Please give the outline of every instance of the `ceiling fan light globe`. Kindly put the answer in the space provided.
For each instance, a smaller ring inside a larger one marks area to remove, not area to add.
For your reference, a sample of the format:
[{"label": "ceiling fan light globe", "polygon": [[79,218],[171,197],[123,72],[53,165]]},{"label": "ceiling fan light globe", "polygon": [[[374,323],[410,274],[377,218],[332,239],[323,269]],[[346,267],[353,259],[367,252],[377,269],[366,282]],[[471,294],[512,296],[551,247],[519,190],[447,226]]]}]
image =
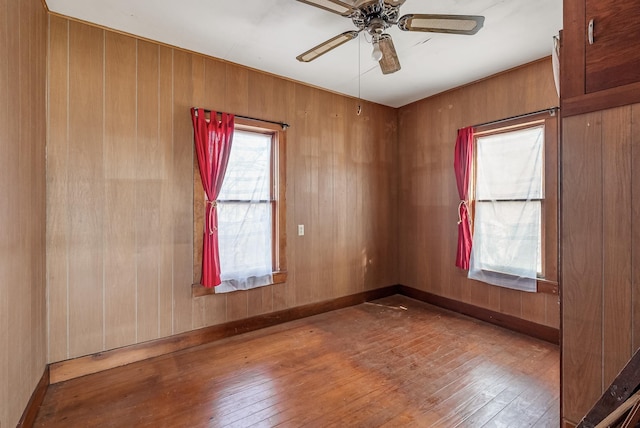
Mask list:
[{"label": "ceiling fan light globe", "polygon": [[378,62],[383,58],[383,54],[380,48],[379,43],[374,43],[373,45],[373,49],[372,54],[371,56],[374,61]]}]

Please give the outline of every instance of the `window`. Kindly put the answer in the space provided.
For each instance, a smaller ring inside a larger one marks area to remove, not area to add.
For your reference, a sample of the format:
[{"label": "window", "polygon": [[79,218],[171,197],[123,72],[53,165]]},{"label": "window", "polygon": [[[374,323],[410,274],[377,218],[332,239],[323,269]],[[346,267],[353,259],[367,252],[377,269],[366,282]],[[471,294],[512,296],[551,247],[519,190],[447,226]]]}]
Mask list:
[{"label": "window", "polygon": [[475,135],[473,195],[473,242],[469,277],[489,283],[527,291],[536,291],[540,288],[557,287],[557,257],[558,253],[557,212],[557,132],[556,117],[546,112],[535,116],[477,129]]},{"label": "window", "polygon": [[194,295],[199,295],[243,290],[286,281],[284,250],[285,209],[284,204],[284,132],[276,126],[267,125],[256,126],[254,122],[236,119],[233,142],[222,188],[217,200],[219,244],[222,284],[212,290],[199,286],[201,251],[196,249],[202,245],[201,235],[203,224],[204,197],[198,175],[194,187],[195,194],[194,201]]}]

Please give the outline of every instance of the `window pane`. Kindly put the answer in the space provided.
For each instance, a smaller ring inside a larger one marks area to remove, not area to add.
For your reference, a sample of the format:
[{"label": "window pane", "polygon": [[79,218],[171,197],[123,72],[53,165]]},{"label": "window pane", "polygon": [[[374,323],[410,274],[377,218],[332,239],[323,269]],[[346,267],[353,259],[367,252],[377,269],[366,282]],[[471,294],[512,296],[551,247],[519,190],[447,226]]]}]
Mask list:
[{"label": "window pane", "polygon": [[533,273],[541,272],[541,201],[511,201],[509,202],[479,202],[476,206],[476,219],[474,247],[476,268],[480,269],[528,277]]},{"label": "window pane", "polygon": [[217,200],[270,200],[271,196],[270,187],[271,145],[272,139],[271,135],[236,130],[234,134],[231,152],[222,188]]},{"label": "window pane", "polygon": [[222,280],[244,278],[272,273],[272,238],[271,203],[219,203],[218,208],[218,225],[221,271]]},{"label": "window pane", "polygon": [[540,199],[544,197],[543,192],[543,158],[544,126],[537,127],[477,138],[476,189],[476,199],[481,200]]}]

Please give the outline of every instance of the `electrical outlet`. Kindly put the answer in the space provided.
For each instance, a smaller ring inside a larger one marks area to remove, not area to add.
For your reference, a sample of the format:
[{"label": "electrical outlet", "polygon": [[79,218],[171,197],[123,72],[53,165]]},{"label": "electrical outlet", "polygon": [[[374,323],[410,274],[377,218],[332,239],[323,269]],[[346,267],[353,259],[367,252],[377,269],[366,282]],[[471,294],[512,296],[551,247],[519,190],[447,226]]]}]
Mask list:
[{"label": "electrical outlet", "polygon": [[304,226],[305,225],[302,224],[298,225],[298,236],[304,236],[305,232],[304,231]]}]

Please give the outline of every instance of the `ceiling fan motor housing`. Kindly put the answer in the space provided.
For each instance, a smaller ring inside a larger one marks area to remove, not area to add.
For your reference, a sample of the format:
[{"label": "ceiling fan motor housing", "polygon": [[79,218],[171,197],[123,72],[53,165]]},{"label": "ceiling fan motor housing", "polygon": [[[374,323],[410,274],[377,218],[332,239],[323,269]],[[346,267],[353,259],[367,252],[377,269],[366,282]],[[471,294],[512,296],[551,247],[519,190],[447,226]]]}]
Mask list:
[{"label": "ceiling fan motor housing", "polygon": [[380,1],[381,0],[368,1],[364,1],[356,2],[356,11],[351,17],[354,24],[359,30],[366,30],[372,35],[379,35],[386,29],[397,23],[399,15],[399,5],[393,5],[392,2]]}]

